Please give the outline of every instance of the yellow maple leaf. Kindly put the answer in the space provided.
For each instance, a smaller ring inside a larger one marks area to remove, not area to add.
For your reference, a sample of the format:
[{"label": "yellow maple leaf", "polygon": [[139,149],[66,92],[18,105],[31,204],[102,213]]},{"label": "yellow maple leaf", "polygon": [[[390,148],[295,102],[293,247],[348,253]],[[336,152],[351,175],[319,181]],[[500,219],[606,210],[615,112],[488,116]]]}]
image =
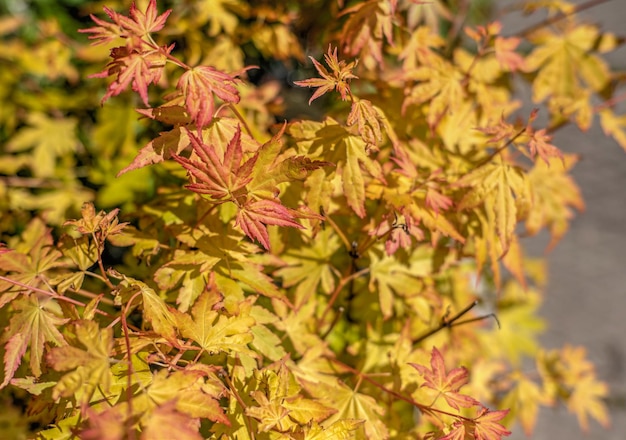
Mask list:
[{"label": "yellow maple leaf", "polygon": [[538,103],[548,97],[557,96],[575,97],[582,88],[588,87],[595,91],[600,91],[607,83],[609,79],[609,69],[604,61],[591,53],[600,35],[596,26],[575,24],[569,21],[561,33],[555,33],[545,27],[534,33],[529,39],[538,45],[526,59],[526,67],[528,71],[538,70],[537,76],[533,82],[533,100]]},{"label": "yellow maple leaf", "polygon": [[503,251],[507,250],[512,238],[517,220],[518,211],[517,206],[520,199],[530,199],[528,182],[524,173],[518,168],[501,161],[486,164],[472,171],[455,183],[459,186],[471,187],[470,191],[466,194],[458,205],[458,209],[474,208],[484,203],[489,223],[494,227],[503,247]]},{"label": "yellow maple leaf", "polygon": [[567,173],[577,161],[576,155],[564,155],[563,160],[551,158],[547,164],[542,161],[537,161],[527,176],[532,196],[532,202],[529,206],[526,218],[526,231],[531,235],[535,235],[542,227],[547,227],[552,236],[548,249],[552,248],[558,242],[568,229],[570,220],[573,216],[572,208],[582,211],[585,207],[579,188]]},{"label": "yellow maple leaf", "polygon": [[600,122],[605,135],[609,135],[613,137],[618,144],[626,151],[626,115],[615,115],[610,109],[605,109],[600,112]]}]

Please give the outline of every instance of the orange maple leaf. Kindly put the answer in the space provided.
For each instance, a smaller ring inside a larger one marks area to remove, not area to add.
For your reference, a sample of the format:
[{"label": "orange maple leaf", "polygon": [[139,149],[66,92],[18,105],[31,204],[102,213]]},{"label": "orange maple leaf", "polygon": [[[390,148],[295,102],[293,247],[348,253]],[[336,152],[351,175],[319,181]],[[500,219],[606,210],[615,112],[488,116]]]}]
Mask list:
[{"label": "orange maple leaf", "polygon": [[266,199],[249,201],[238,211],[236,218],[236,225],[240,225],[245,234],[249,237],[260,242],[266,249],[270,250],[269,237],[266,225],[274,225],[301,228],[304,227],[295,221],[294,211],[289,209],[277,201]]},{"label": "orange maple leaf", "polygon": [[105,12],[113,22],[112,23],[99,19],[93,15],[90,15],[91,19],[100,26],[78,30],[79,32],[93,34],[87,38],[96,40],[93,45],[104,44],[117,38],[125,38],[135,40],[130,43],[133,45],[140,43],[141,38],[152,32],[158,32],[163,28],[168,17],[172,11],[171,8],[160,15],[157,14],[156,0],[150,0],[145,12],[141,12],[133,2],[129,11],[130,17],[127,17],[103,6]]},{"label": "orange maple leaf", "polygon": [[243,152],[241,142],[241,130],[239,126],[227,147],[221,159],[213,146],[205,144],[201,139],[190,132],[187,132],[197,159],[190,159],[177,155],[172,156],[174,160],[182,165],[193,179],[193,183],[186,186],[190,191],[211,196],[214,200],[222,202],[232,199],[243,194],[239,194],[252,179],[252,170],[258,156],[254,156],[243,163]]},{"label": "orange maple leaf", "polygon": [[240,99],[238,91],[235,86],[235,77],[209,66],[199,66],[187,70],[180,78],[177,84],[177,89],[182,93],[184,100],[186,109],[199,130],[208,125],[213,118],[215,109],[214,94],[224,102],[233,103],[238,103]]},{"label": "orange maple leaf", "polygon": [[490,411],[486,408],[482,408],[477,417],[473,419],[475,424],[474,433],[474,438],[477,440],[499,440],[504,436],[508,436],[512,433],[497,422],[503,419],[508,414],[509,410]]},{"label": "orange maple leaf", "polygon": [[424,376],[425,382],[423,386],[430,388],[439,392],[450,406],[459,410],[459,406],[468,408],[480,404],[477,400],[469,396],[458,393],[459,389],[468,382],[468,370],[464,367],[455,368],[447,372],[442,355],[436,347],[433,347],[431,355],[431,369],[418,364],[409,363],[415,368]]},{"label": "orange maple leaf", "polygon": [[496,58],[502,67],[514,72],[518,70],[523,70],[525,66],[524,59],[519,53],[515,52],[515,50],[521,41],[521,39],[513,37],[509,38],[499,37],[495,39],[494,45],[495,47],[495,54]]},{"label": "orange maple leaf", "polygon": [[346,64],[345,60],[339,61],[337,55],[337,47],[331,53],[331,46],[329,46],[328,51],[324,56],[326,63],[331,69],[330,73],[316,60],[312,57],[310,57],[316,69],[323,78],[314,78],[298,81],[294,81],[294,84],[304,87],[319,87],[309,100],[309,104],[314,100],[323,95],[329,91],[335,90],[340,93],[342,100],[346,100],[348,94],[351,94],[349,80],[359,78],[352,73],[358,62],[356,61]]},{"label": "orange maple leaf", "polygon": [[131,84],[133,90],[139,93],[145,105],[148,106],[148,96],[147,89],[149,84],[156,84],[160,80],[165,64],[166,57],[172,50],[174,45],[157,49],[152,49],[148,51],[137,51],[122,46],[111,49],[111,56],[114,60],[109,63],[104,71],[88,76],[91,78],[104,78],[108,76],[117,75],[116,79],[110,84],[101,102],[104,102],[111,97],[119,95]]},{"label": "orange maple leaf", "polygon": [[458,420],[452,424],[452,430],[446,435],[438,439],[441,440],[501,440],[503,436],[508,436],[512,433],[497,422],[507,415],[509,410],[491,411],[483,407],[474,419],[468,419]]},{"label": "orange maple leaf", "polygon": [[552,138],[552,136],[546,134],[546,129],[542,129],[532,133],[528,146],[533,159],[538,154],[548,166],[550,157],[557,157],[563,160],[563,156],[560,150],[555,146],[549,143]]}]

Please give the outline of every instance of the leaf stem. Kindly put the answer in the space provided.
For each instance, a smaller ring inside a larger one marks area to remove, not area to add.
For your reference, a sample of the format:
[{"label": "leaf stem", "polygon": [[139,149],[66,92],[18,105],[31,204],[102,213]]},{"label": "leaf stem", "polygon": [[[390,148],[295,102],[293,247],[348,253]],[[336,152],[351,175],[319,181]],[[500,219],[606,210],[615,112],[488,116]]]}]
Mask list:
[{"label": "leaf stem", "polygon": [[[0,280],[4,281],[9,283],[20,287],[29,291],[32,291],[46,295],[50,297],[58,300],[67,302],[78,306],[85,307],[85,304],[77,300],[64,296],[57,294],[59,293],[47,291],[36,287],[27,285],[18,281],[0,275]],[[103,316],[111,318],[111,315],[96,308],[95,312]]]}]

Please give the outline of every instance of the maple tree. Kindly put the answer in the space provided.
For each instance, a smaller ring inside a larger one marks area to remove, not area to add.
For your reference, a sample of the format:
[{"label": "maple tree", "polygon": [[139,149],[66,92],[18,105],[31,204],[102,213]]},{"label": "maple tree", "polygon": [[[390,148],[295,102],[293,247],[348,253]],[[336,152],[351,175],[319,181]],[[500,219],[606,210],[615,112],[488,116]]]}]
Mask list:
[{"label": "maple tree", "polygon": [[[597,113],[602,130],[626,150],[626,119],[614,109],[623,97],[614,93],[624,76],[613,72],[601,56],[623,43],[618,37],[577,20],[580,7],[563,0],[527,1],[518,7],[528,14],[547,11],[549,18],[517,35],[505,35],[500,22],[477,23],[464,2],[386,0],[254,2],[235,0],[176,2],[145,0],[130,4],[111,0],[102,13],[83,4],[93,23],[81,26],[70,12],[51,18],[7,15],[0,18],[1,70],[0,150],[0,300],[3,401],[34,427],[10,426],[0,437],[52,439],[180,439],[503,439],[518,425],[530,435],[541,407],[563,403],[587,430],[591,419],[608,427],[607,388],[580,347],[544,350],[536,339],[544,324],[538,316],[545,266],[524,257],[523,237],[548,229],[555,247],[584,203],[569,172],[579,158],[552,144],[554,132],[568,123],[587,131]],[[538,109],[524,115],[518,108],[514,79],[528,83]],[[295,80],[279,81],[280,69],[291,71]],[[538,111],[548,114],[546,125],[538,124]],[[535,371],[521,368],[531,359]]]}]

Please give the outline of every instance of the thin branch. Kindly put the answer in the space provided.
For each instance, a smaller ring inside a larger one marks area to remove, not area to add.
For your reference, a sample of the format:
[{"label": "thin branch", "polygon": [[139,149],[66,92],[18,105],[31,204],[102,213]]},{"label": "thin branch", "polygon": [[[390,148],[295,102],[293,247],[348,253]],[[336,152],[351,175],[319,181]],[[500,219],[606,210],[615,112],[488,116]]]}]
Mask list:
[{"label": "thin branch", "polygon": [[429,330],[414,340],[414,344],[420,343],[427,338],[440,331],[445,328],[452,328],[452,327],[483,320],[490,317],[494,318],[499,328],[501,328],[500,323],[495,313],[489,313],[489,314],[460,321],[458,320],[466,314],[478,304],[478,300],[475,300],[448,320],[446,313],[438,326]]},{"label": "thin branch", "polygon": [[560,13],[546,19],[519,32],[518,35],[522,37],[527,37],[534,32],[544,27],[546,27],[558,22],[572,15],[576,15],[585,10],[607,2],[612,0],[591,0],[575,7],[570,14],[564,14]]},{"label": "thin branch", "polygon": [[[78,306],[85,307],[85,304],[77,300],[64,296],[57,294],[59,293],[47,291],[36,287],[27,285],[18,281],[5,277],[0,275],[0,280],[4,281],[29,291],[37,292],[58,300],[67,302]],[[111,318],[111,315],[96,308],[95,313]]]}]

